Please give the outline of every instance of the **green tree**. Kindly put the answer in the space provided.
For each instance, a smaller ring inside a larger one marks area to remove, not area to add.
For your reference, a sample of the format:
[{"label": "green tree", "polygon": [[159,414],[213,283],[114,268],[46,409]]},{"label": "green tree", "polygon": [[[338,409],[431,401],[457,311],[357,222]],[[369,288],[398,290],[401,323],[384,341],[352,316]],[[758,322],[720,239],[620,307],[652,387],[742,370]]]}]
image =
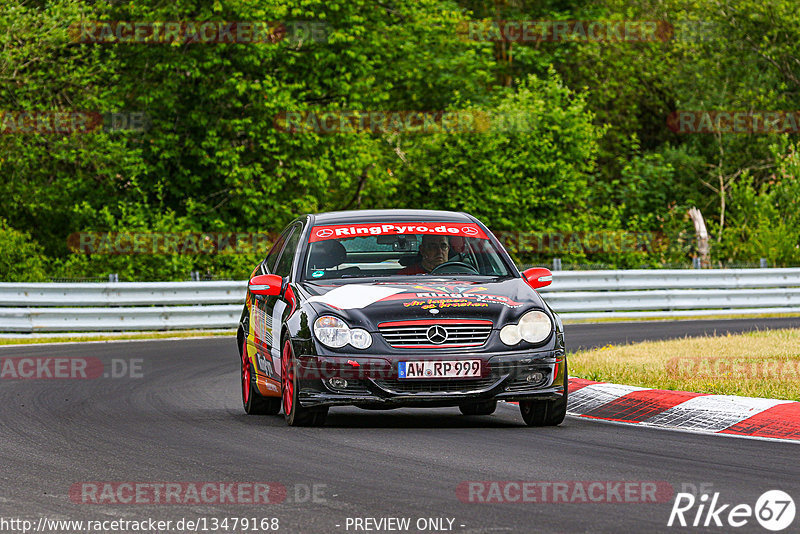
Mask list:
[{"label": "green tree", "polygon": [[31,238],[30,234],[10,227],[4,219],[0,218],[0,282],[38,282],[47,281],[47,267],[43,258],[42,249],[38,243]]},{"label": "green tree", "polygon": [[591,223],[586,212],[588,178],[594,167],[597,145],[603,129],[592,125],[592,113],[587,110],[583,98],[575,96],[552,71],[547,78],[530,77],[520,84],[519,90],[506,92],[492,108],[464,108],[479,117],[486,113],[489,118],[486,131],[479,133],[443,133],[427,136],[406,136],[402,141],[407,163],[397,167],[399,207],[463,210],[473,213],[496,231],[528,232],[537,230],[580,231],[588,229]]}]

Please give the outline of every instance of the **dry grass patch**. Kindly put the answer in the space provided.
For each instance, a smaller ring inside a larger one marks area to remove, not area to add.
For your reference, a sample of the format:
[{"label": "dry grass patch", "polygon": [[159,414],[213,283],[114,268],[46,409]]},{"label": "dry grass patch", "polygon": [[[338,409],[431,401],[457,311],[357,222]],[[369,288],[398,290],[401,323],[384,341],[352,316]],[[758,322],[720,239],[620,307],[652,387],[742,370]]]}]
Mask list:
[{"label": "dry grass patch", "polygon": [[570,375],[593,380],[661,389],[782,399],[800,400],[800,329],[783,329],[732,335],[700,337],[638,343],[621,346],[609,346],[570,354],[569,367]]}]

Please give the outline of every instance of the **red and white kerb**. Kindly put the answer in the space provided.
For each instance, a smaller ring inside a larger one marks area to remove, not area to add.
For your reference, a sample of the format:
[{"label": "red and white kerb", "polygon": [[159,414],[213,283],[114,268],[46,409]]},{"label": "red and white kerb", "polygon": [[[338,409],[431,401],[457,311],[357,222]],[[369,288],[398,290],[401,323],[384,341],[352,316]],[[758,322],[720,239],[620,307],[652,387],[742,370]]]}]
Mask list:
[{"label": "red and white kerb", "polygon": [[785,400],[707,394],[679,391],[660,390],[570,378],[568,414],[587,418],[600,419],[658,427],[743,436],[800,441],[800,402]]},{"label": "red and white kerb", "polygon": [[440,223],[404,222],[402,223],[385,223],[381,224],[375,223],[347,225],[340,225],[318,226],[313,227],[308,242],[313,242],[331,239],[342,239],[378,235],[393,235],[416,234],[470,237],[484,239],[489,239],[478,225],[473,223]]}]

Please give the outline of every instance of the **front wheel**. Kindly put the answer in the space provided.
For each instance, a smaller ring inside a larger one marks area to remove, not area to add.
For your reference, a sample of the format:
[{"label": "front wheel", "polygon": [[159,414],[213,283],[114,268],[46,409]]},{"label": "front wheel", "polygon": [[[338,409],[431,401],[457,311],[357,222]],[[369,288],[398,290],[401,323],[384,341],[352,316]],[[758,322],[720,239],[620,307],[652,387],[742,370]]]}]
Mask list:
[{"label": "front wheel", "polygon": [[275,415],[279,413],[281,406],[281,398],[264,397],[260,394],[255,386],[255,375],[247,351],[247,342],[245,338],[242,348],[242,363],[241,376],[242,398],[244,411],[249,415]]},{"label": "front wheel", "polygon": [[295,367],[291,345],[290,341],[287,339],[284,344],[283,355],[281,363],[282,371],[281,377],[282,389],[282,398],[285,420],[289,426],[323,426],[328,413],[328,407],[320,408],[305,408],[300,405],[298,401],[298,378],[295,371]]}]

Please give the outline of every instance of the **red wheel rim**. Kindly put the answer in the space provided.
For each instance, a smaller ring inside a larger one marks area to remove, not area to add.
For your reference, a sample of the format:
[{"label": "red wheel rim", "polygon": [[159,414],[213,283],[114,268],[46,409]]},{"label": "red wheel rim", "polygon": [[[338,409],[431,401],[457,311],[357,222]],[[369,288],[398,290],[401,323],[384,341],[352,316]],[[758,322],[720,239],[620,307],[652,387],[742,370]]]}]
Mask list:
[{"label": "red wheel rim", "polygon": [[293,391],[294,387],[293,380],[294,376],[293,367],[291,363],[291,349],[290,342],[287,340],[284,346],[284,351],[282,361],[282,388],[283,406],[285,415],[289,416],[291,412],[293,404]]},{"label": "red wheel rim", "polygon": [[250,370],[248,362],[247,348],[247,344],[246,339],[243,344],[242,355],[242,383],[243,399],[245,404],[249,403],[250,395],[250,378],[251,380]]}]

